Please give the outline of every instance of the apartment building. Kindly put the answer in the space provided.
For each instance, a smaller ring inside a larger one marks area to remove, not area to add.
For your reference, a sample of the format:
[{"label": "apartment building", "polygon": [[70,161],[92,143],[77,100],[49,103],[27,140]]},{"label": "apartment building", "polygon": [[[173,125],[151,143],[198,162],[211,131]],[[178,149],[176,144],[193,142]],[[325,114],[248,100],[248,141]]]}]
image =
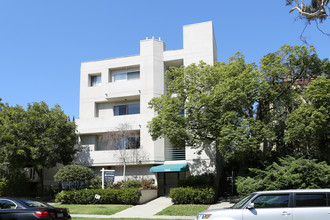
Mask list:
[{"label": "apartment building", "polygon": [[184,149],[176,149],[166,138],[153,141],[148,132],[147,124],[156,114],[152,109],[148,108],[148,102],[154,97],[158,97],[165,93],[164,74],[170,66],[188,65],[202,61],[212,65],[217,59],[217,50],[212,21],[183,26],[183,48],[175,50],[166,50],[165,44],[161,39],[149,38],[140,41],[140,54],[136,55],[81,63],[80,96],[80,111],[77,123],[80,140],[79,150],[75,159],[75,163],[91,167],[98,173],[102,168],[115,170],[115,182],[127,179],[145,178],[155,180],[159,187],[159,195],[166,194],[170,188],[176,186],[178,179],[184,178],[188,175],[214,171],[212,159],[206,152],[199,154],[188,146]]}]

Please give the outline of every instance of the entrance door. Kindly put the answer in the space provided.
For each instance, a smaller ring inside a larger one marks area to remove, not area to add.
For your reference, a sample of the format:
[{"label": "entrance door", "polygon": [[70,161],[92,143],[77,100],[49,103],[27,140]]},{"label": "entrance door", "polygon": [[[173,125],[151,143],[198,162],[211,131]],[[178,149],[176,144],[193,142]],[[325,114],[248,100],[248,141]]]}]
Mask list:
[{"label": "entrance door", "polygon": [[165,173],[165,195],[168,195],[170,191],[171,188],[176,188],[178,187],[179,173]]},{"label": "entrance door", "polygon": [[179,173],[177,172],[163,172],[157,174],[158,188],[158,195],[161,196],[167,196],[169,193],[171,188],[175,188],[178,187]]}]

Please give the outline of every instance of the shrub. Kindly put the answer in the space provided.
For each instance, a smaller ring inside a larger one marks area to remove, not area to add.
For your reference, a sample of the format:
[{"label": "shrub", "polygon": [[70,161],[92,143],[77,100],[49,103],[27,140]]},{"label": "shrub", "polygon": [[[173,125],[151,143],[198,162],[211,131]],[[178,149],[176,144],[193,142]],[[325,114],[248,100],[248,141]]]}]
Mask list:
[{"label": "shrub", "polygon": [[119,194],[118,195],[121,201],[121,203],[126,204],[137,204],[139,201],[141,195],[141,191],[139,189],[135,188],[123,188],[119,190]]},{"label": "shrub", "polygon": [[123,181],[122,187],[125,188],[141,188],[142,186],[141,182],[138,180],[128,180],[124,182]]},{"label": "shrub", "polygon": [[37,186],[33,182],[29,182],[29,181],[24,173],[20,170],[17,170],[13,169],[8,172],[4,173],[4,172],[0,173],[1,178],[0,179],[0,196],[21,196],[32,197],[36,196],[37,192]]},{"label": "shrub", "polygon": [[170,191],[169,197],[171,197],[173,203],[176,204],[210,204],[213,202],[215,194],[213,189],[211,188],[200,188],[184,187],[181,187],[177,188],[172,188]]},{"label": "shrub", "polygon": [[[141,180],[128,180],[124,182],[109,183],[105,183],[105,188],[119,189],[122,188],[131,188],[150,189],[156,189],[158,188],[154,185],[154,181],[152,180],[143,179]],[[94,178],[89,181],[89,188],[92,189],[101,189],[102,187],[102,177],[100,176],[95,176]]]},{"label": "shrub", "polygon": [[92,170],[90,168],[78,165],[67,165],[67,166],[60,168],[58,172],[55,175],[53,180],[58,181],[62,183],[61,187],[62,187],[69,190],[73,188],[74,189],[86,188],[87,186],[87,182],[93,178],[94,178],[94,174]]},{"label": "shrub", "polygon": [[109,183],[109,188],[119,189],[122,188],[123,182],[118,182],[114,183]]},{"label": "shrub", "polygon": [[[137,204],[141,195],[140,190],[135,188],[124,188],[120,189],[108,189],[104,190],[100,189],[87,189],[68,191],[62,191],[56,195],[56,201],[66,204]],[[99,198],[96,198],[96,194],[100,196]]]},{"label": "shrub", "polygon": [[89,187],[91,189],[101,189],[102,187],[102,177],[100,176],[96,176],[90,180]]},{"label": "shrub", "polygon": [[313,160],[301,158],[296,159],[291,157],[279,159],[279,163],[274,163],[266,168],[265,170],[255,169],[249,169],[254,176],[255,177],[238,177],[236,180],[237,191],[241,197],[242,197],[254,191],[269,190],[297,189],[316,188],[325,188],[329,187],[330,183],[330,166],[323,162],[317,163],[316,160]]},{"label": "shrub", "polygon": [[186,179],[181,180],[180,179],[178,183],[179,187],[189,187],[200,188],[201,186],[206,187],[213,187],[215,183],[215,178],[213,174],[209,173],[205,173],[201,175],[191,176],[190,176]]},{"label": "shrub", "polygon": [[59,169],[59,171],[55,174],[54,179],[56,181],[69,181],[67,182],[74,181],[80,181],[89,180],[93,178],[94,177],[94,173],[93,172],[90,168],[78,165],[68,165]]},{"label": "shrub", "polygon": [[143,179],[141,180],[142,188],[143,189],[157,189],[157,186],[154,185],[154,180],[152,180]]},{"label": "shrub", "polygon": [[57,194],[56,195],[55,199],[58,203],[59,202],[66,204],[75,204],[74,199],[74,195],[75,191],[63,191]]}]

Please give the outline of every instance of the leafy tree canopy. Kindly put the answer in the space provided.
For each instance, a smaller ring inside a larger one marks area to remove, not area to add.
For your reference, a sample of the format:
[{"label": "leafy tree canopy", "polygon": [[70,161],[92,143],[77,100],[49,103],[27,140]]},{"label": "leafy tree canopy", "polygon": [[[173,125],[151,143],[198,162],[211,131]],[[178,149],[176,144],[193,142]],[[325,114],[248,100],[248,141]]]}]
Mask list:
[{"label": "leafy tree canopy", "polygon": [[287,142],[296,147],[297,151],[297,155],[306,155],[310,157],[328,161],[330,160],[329,132],[330,130],[330,114],[329,110],[330,102],[330,80],[325,77],[320,77],[311,82],[305,91],[303,97],[305,102],[287,116],[287,128],[285,134],[285,138]]},{"label": "leafy tree canopy", "polygon": [[[278,51],[266,55],[261,61],[260,69],[253,63],[249,64],[245,63],[244,56],[239,53],[229,59],[229,63],[217,62],[212,66],[201,63],[197,65],[193,64],[187,67],[171,68],[165,74],[167,86],[166,94],[152,99],[149,104],[158,114],[148,125],[150,134],[154,140],[161,137],[168,137],[172,144],[177,147],[190,146],[203,149],[207,144],[214,143],[221,152],[223,156],[233,161],[237,161],[246,168],[245,162],[263,167],[276,158],[289,154],[294,155],[297,150],[296,146],[289,143],[284,134],[287,127],[287,115],[300,107],[303,102],[300,95],[310,81],[318,76],[329,75],[330,65],[327,59],[321,60],[317,55],[314,47],[304,47],[285,45]],[[322,148],[313,148],[317,151]]]},{"label": "leafy tree canopy", "polygon": [[76,127],[74,122],[71,122],[58,105],[50,109],[45,102],[29,104],[26,110],[20,106],[10,106],[6,103],[0,110],[0,163],[5,164],[10,169],[21,169],[25,167],[34,167],[42,182],[42,168],[48,168],[55,167],[57,163],[67,164],[72,161],[75,151],[74,146],[77,140],[77,135],[75,132]]}]

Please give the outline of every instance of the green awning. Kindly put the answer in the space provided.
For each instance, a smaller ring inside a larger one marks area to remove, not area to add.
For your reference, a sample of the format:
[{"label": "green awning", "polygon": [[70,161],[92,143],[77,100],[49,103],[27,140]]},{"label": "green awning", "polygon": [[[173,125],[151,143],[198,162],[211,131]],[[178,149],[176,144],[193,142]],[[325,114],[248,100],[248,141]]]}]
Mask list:
[{"label": "green awning", "polygon": [[159,172],[177,172],[188,171],[188,164],[186,163],[182,163],[184,164],[166,164],[152,167],[151,169],[150,167],[150,172],[154,173]]}]

